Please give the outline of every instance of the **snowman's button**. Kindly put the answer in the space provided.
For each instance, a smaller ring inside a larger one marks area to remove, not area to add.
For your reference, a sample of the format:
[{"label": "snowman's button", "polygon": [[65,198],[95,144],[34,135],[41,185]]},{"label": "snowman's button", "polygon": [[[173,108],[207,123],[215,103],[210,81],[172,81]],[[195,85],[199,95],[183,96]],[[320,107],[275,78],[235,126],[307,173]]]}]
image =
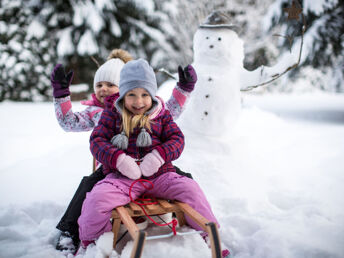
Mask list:
[{"label": "snowman's button", "polygon": [[210,77],[208,79],[209,82],[214,80]]},{"label": "snowman's button", "polygon": [[205,110],[204,113],[207,117],[208,113],[207,110],[206,112]]},{"label": "snowman's button", "polygon": [[206,97],[204,98],[209,98],[209,94],[208,94],[204,96]]}]

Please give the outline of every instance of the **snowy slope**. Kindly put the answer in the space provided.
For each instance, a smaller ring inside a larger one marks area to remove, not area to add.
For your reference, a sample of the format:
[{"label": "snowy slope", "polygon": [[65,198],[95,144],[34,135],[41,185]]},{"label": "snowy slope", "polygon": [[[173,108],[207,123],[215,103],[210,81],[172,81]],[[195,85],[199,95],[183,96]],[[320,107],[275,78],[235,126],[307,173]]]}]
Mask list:
[{"label": "snowy slope", "polygon": [[[184,170],[191,173],[204,190],[221,224],[221,234],[224,244],[231,249],[235,258],[258,257],[270,258],[281,257],[326,257],[337,258],[344,257],[344,175],[344,163],[342,157],[344,153],[344,96],[317,93],[306,95],[267,95],[261,96],[245,95],[243,99],[243,111],[235,131],[227,139],[209,138],[186,131],[186,147],[182,157],[174,163]],[[53,249],[56,236],[55,227],[83,175],[91,173],[91,156],[88,149],[89,133],[65,133],[59,127],[54,116],[53,105],[48,103],[39,104],[0,102],[1,127],[0,168],[0,258],[23,257],[27,258],[48,257],[65,257]],[[144,257],[210,257],[210,252],[198,235],[181,238],[146,243]],[[84,257],[102,257],[97,247],[91,246]],[[129,257],[131,241],[124,249],[121,257]],[[76,103],[72,105],[75,110],[83,108]]]}]

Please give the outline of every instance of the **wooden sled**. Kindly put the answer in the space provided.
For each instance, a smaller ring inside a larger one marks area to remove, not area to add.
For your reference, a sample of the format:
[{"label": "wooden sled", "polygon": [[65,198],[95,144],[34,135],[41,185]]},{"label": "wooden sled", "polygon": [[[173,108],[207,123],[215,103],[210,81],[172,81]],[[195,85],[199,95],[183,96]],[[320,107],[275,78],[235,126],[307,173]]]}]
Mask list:
[{"label": "wooden sled", "polygon": [[[158,204],[152,204],[144,206],[146,212],[149,216],[153,216],[168,213],[174,213],[180,226],[186,225],[185,214],[202,228],[208,234],[211,246],[212,258],[222,258],[222,253],[219,234],[215,223],[209,221],[187,204],[182,202],[174,201],[170,202],[163,199],[157,199]],[[147,234],[144,230],[140,230],[132,218],[143,216],[146,216],[139,205],[131,201],[128,205],[118,207],[112,211],[111,217],[113,220],[113,224],[112,231],[114,235],[113,244],[113,248],[115,249],[119,233],[121,222],[125,225],[131,237],[134,241],[134,246],[130,258],[137,258],[141,257],[144,245],[147,238]],[[93,173],[96,168],[96,161],[93,157]]]},{"label": "wooden sled", "polygon": [[[167,200],[157,199],[158,203],[144,206],[147,214],[151,216],[173,212],[177,217],[179,225],[182,226],[186,223],[184,215],[185,214],[200,226],[208,234],[210,242],[212,254],[212,258],[222,258],[220,240],[216,224],[209,221],[187,204],[176,201],[172,202],[168,202]],[[132,202],[127,205],[118,207],[112,211],[113,225],[112,231],[114,235],[113,244],[113,248],[115,248],[118,237],[121,222],[125,225],[131,237],[134,241],[134,246],[130,258],[137,258],[141,257],[145,241],[150,238],[144,230],[140,230],[132,218],[145,215],[140,207],[140,206]]]}]

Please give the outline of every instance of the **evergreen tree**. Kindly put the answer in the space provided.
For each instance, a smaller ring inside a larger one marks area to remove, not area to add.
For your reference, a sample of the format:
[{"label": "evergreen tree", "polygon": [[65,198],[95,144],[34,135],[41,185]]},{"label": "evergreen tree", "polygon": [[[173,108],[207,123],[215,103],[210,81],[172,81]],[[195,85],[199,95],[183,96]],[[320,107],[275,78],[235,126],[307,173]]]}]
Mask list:
[{"label": "evergreen tree", "polygon": [[0,101],[6,99],[27,101],[36,100],[44,100],[48,99],[48,91],[50,90],[49,81],[49,75],[52,69],[52,65],[56,59],[55,44],[46,37],[47,31],[42,22],[39,16],[35,16],[35,10],[29,1],[10,0],[2,0],[0,8],[0,71],[1,75],[0,84]]},{"label": "evergreen tree", "polygon": [[[310,81],[316,87],[325,90],[339,92],[344,91],[344,84],[343,86],[344,74],[344,4],[344,0],[318,0],[314,1],[308,0],[299,1],[294,3],[302,9],[306,24],[306,31],[304,35],[304,44],[301,62],[298,68],[289,73],[289,78],[304,78]],[[269,20],[268,27],[271,29],[278,27],[282,30],[280,34],[286,35],[290,35],[294,37],[293,46],[300,44],[301,18],[300,14],[300,20],[290,21],[286,24],[286,15],[285,8],[289,8],[292,4],[292,0],[278,0],[271,6],[266,18]],[[288,52],[290,47],[288,38],[282,38],[281,46]],[[308,67],[315,68],[309,71]],[[287,90],[293,90],[289,88],[284,88]]]},{"label": "evergreen tree", "polygon": [[177,67],[179,47],[175,42],[173,27],[168,24],[169,17],[159,9],[159,5],[152,0],[141,1],[137,0],[114,1],[108,0],[86,0],[50,1],[37,0],[33,1],[5,0],[1,2],[0,11],[1,18],[0,29],[0,70],[2,75],[0,87],[0,101],[5,99],[20,100],[45,100],[51,97],[49,77],[54,65],[59,62],[64,64],[67,70],[73,69],[75,74],[73,83],[88,83],[92,91],[93,75],[98,66],[91,60],[92,55],[101,64],[113,48],[123,48],[129,51],[136,58],[146,58],[155,68],[164,67],[171,69]]}]

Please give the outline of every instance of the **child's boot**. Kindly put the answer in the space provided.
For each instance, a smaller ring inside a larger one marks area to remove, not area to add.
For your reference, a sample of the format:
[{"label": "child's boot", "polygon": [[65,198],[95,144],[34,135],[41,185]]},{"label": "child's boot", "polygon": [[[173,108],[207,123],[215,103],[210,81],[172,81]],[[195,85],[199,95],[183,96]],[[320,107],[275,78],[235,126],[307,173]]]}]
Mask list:
[{"label": "child's boot", "polygon": [[95,241],[82,240],[80,243],[80,245],[78,250],[75,255],[75,256],[85,254],[87,247],[91,244],[95,244]]},{"label": "child's boot", "polygon": [[79,244],[79,240],[78,237],[72,235],[68,232],[61,232],[56,245],[56,250],[62,251],[64,253],[69,253],[74,254],[76,251]]}]

